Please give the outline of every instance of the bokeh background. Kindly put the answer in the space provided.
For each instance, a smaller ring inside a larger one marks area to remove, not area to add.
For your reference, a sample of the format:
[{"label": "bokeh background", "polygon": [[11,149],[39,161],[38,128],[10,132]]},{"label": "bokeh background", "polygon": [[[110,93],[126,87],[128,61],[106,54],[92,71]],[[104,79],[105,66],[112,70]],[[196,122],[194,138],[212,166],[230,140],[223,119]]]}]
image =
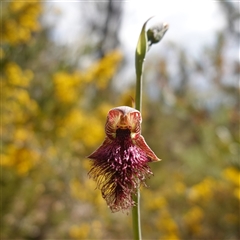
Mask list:
[{"label": "bokeh background", "polygon": [[[164,16],[163,21],[170,22],[170,28],[161,43],[151,48],[145,63],[143,100],[143,116],[142,133],[148,143],[162,161],[151,165],[154,175],[148,182],[148,188],[141,188],[141,210],[143,239],[173,240],[182,239],[217,239],[235,240],[240,239],[239,224],[240,185],[239,140],[239,34],[239,3],[229,1],[209,2],[217,10],[213,18],[220,19],[219,24],[209,28],[213,22],[206,22],[205,12],[209,7],[205,0],[201,9],[185,1],[174,8],[174,1],[170,1],[175,12],[168,12],[162,4],[160,9],[156,1],[145,1],[145,8],[138,9],[140,2],[110,1],[85,1],[62,3],[38,1],[1,1],[1,123],[2,127],[1,136],[1,239],[30,239],[34,240],[51,239],[132,239],[131,213],[111,213],[95,184],[87,175],[91,161],[85,158],[104,140],[104,126],[107,113],[110,108],[121,105],[131,105],[135,84],[134,53],[137,40],[143,24],[150,16],[146,6],[151,6]],[[186,13],[177,8],[185,4]],[[136,15],[139,11],[146,14]],[[73,15],[74,21],[68,19]]]}]

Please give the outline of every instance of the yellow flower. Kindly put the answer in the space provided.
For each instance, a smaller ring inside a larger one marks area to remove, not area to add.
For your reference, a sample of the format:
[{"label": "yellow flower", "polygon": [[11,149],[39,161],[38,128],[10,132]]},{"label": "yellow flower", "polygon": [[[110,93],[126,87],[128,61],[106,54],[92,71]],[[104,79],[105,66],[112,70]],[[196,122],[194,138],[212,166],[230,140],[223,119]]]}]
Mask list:
[{"label": "yellow flower", "polygon": [[163,208],[167,206],[167,202],[165,198],[161,196],[155,197],[156,196],[152,196],[150,201],[147,202],[147,206],[149,210],[158,210]]},{"label": "yellow flower", "polygon": [[235,188],[234,193],[235,197],[239,199],[237,200],[240,200],[240,187],[236,187],[238,188]]},{"label": "yellow flower", "polygon": [[17,143],[22,143],[26,141],[26,140],[31,138],[32,136],[31,137],[31,132],[25,128],[17,128],[14,134],[14,137],[15,141],[19,142]]},{"label": "yellow flower", "polygon": [[29,86],[29,82],[33,79],[33,73],[31,70],[27,70],[23,71],[16,63],[12,62],[11,62],[6,65],[5,70],[4,72],[7,78],[7,81],[11,84],[15,86],[18,86],[25,87]]},{"label": "yellow flower", "polygon": [[72,238],[77,239],[87,239],[89,235],[90,231],[90,226],[88,224],[84,223],[80,225],[74,225],[70,228],[69,232],[69,236]]},{"label": "yellow flower", "polygon": [[157,223],[157,225],[158,229],[164,234],[163,240],[165,236],[174,236],[173,240],[174,239],[179,239],[179,232],[178,227],[176,223],[172,217],[171,216],[167,209],[163,209],[161,213],[160,218]]},{"label": "yellow flower", "polygon": [[81,193],[83,192],[79,191],[82,187],[80,182],[76,179],[72,179],[70,183],[70,185],[71,195],[75,198],[83,200],[82,199],[82,195]]},{"label": "yellow flower", "polygon": [[25,8],[28,4],[27,2],[21,1],[22,2],[16,1],[12,1],[9,7],[11,11],[15,13],[18,12],[19,12]]},{"label": "yellow flower", "polygon": [[6,4],[5,11],[8,14],[3,15],[2,23],[2,38],[4,42],[13,45],[15,45],[28,42],[32,36],[32,32],[40,30],[39,19],[42,9],[42,3],[39,1],[30,1],[32,2],[24,1],[12,1],[7,3]]},{"label": "yellow flower", "polygon": [[117,68],[119,64],[122,59],[122,55],[120,51],[119,50],[115,50],[110,52],[104,57],[104,58],[99,61],[95,63],[85,72],[84,76],[85,82],[90,82],[95,81],[96,85],[99,89],[105,89],[107,85],[116,72]]},{"label": "yellow flower", "polygon": [[61,102],[66,103],[73,103],[79,100],[79,90],[81,78],[80,74],[72,74],[72,75],[65,72],[58,72],[53,76],[53,80],[55,85],[55,92],[57,97]]},{"label": "yellow flower", "polygon": [[201,208],[197,206],[195,206],[189,210],[184,216],[183,219],[186,224],[191,231],[195,233],[199,233],[201,229],[201,225],[200,224],[203,219],[204,215],[204,214]]},{"label": "yellow flower", "polygon": [[19,148],[14,145],[9,145],[7,148],[7,154],[4,154],[3,157],[3,161],[1,161],[1,165],[14,168],[17,172],[19,175],[23,175],[27,174],[30,169],[36,164],[39,159],[40,155],[35,151],[31,149],[25,147]]},{"label": "yellow flower", "polygon": [[189,194],[188,196],[189,200],[193,201],[204,200],[208,200],[212,198],[213,193],[213,189],[215,185],[215,180],[209,177],[207,177],[201,182],[200,183],[195,185],[190,189]]},{"label": "yellow flower", "polygon": [[223,177],[232,183],[238,186],[240,186],[240,171],[233,167],[228,167],[230,168],[226,168],[223,172]]},{"label": "yellow flower", "polygon": [[80,111],[81,110],[76,108],[72,110],[68,113],[68,114],[63,120],[61,124],[61,127],[58,132],[61,137],[71,137],[72,140],[74,140],[78,141],[78,144],[82,144],[85,147],[91,147],[95,146],[101,141],[104,136],[104,130],[102,127],[102,122],[97,118],[96,118],[94,114],[88,115],[87,113]]},{"label": "yellow flower", "polygon": [[182,194],[186,191],[186,187],[183,182],[176,182],[174,188],[175,186],[175,190],[178,194]]},{"label": "yellow flower", "polygon": [[166,234],[165,234],[158,239],[160,240],[180,240],[179,236],[173,233],[168,233]]}]

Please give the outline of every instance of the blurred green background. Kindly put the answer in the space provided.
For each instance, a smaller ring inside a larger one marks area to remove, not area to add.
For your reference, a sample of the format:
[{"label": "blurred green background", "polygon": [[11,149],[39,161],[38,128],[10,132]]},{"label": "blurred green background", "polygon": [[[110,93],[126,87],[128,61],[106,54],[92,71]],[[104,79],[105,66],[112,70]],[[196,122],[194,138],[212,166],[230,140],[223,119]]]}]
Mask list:
[{"label": "blurred green background", "polygon": [[[104,140],[104,126],[107,113],[110,108],[121,105],[131,105],[131,97],[134,97],[135,76],[133,68],[130,82],[121,84],[121,77],[126,69],[126,59],[119,40],[119,32],[123,11],[123,2],[91,2],[89,6],[97,12],[98,16],[85,11],[79,24],[89,31],[72,46],[60,44],[54,40],[53,27],[46,18],[61,14],[57,7],[48,7],[43,1],[9,1],[1,3],[1,18],[2,22],[1,35],[1,142],[1,239],[131,239],[131,213],[111,213],[96,187],[96,183],[87,177],[91,161],[85,158]],[[227,2],[218,2],[225,25],[215,33],[213,43],[203,47],[195,57],[185,51],[184,47],[167,39],[167,33],[158,51],[151,49],[145,65],[143,103],[143,117],[142,132],[148,144],[163,161],[151,164],[154,175],[148,182],[148,188],[141,189],[141,210],[143,239],[171,240],[182,239],[218,239],[235,240],[240,239],[239,226],[240,182],[239,143],[239,88],[238,84],[240,67],[237,57],[239,50],[239,3]],[[194,84],[198,81],[205,82],[204,86]]]}]

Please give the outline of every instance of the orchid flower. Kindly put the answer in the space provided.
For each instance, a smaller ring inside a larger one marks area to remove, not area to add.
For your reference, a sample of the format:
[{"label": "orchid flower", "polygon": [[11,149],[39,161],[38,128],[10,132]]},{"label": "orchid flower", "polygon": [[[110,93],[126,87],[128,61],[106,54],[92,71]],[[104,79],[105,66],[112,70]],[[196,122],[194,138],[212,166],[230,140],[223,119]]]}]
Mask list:
[{"label": "orchid flower", "polygon": [[135,205],[132,197],[137,191],[141,184],[146,185],[145,181],[149,176],[153,174],[148,164],[150,162],[161,161],[149,147],[141,134],[141,124],[142,120],[141,113],[136,109],[126,106],[121,106],[112,109],[108,112],[107,119],[105,126],[105,132],[106,136],[104,141],[100,147],[90,155],[87,157],[93,160],[91,169],[89,172],[89,176],[93,178],[97,183],[97,187],[101,190],[103,196],[112,212],[115,212],[121,210],[126,210]]}]

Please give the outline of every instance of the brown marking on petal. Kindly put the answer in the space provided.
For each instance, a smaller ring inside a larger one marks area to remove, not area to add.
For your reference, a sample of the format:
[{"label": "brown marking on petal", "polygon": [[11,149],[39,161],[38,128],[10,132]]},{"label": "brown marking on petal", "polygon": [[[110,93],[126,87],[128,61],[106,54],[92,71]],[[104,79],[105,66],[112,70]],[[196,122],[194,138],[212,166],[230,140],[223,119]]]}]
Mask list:
[{"label": "brown marking on petal", "polygon": [[116,130],[120,128],[121,129],[127,129],[131,130],[131,138],[136,138],[139,134],[140,136],[141,128],[141,122],[142,120],[141,113],[137,110],[133,108],[125,106],[121,106],[116,108],[111,109],[108,113],[107,120],[105,126],[105,132],[107,136],[111,139],[117,138],[116,137]]},{"label": "brown marking on petal", "polygon": [[135,139],[134,142],[136,145],[137,146],[143,150],[147,155],[150,159],[152,161],[161,161],[161,159],[159,159],[147,144],[145,141],[144,137],[141,135],[139,135],[138,138]]}]

